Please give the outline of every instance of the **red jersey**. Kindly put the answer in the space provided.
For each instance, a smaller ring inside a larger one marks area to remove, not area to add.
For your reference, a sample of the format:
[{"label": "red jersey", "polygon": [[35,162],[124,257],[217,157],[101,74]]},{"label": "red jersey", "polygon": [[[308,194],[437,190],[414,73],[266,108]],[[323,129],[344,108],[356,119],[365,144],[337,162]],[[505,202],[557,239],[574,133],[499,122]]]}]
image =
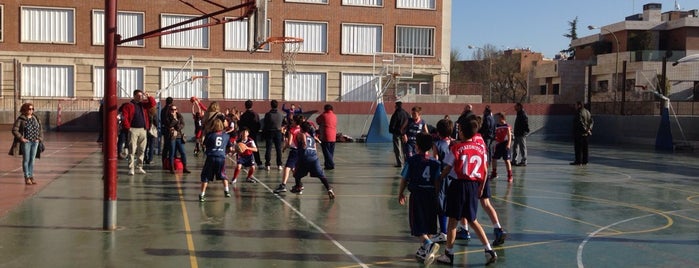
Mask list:
[{"label": "red jersey", "polygon": [[507,124],[498,124],[496,125],[495,134],[495,140],[497,143],[508,142],[509,134],[511,133],[511,129],[509,125]]},{"label": "red jersey", "polygon": [[[249,148],[256,148],[256,145],[254,141],[251,137],[248,137],[248,139],[244,141],[240,141],[242,142]],[[249,149],[248,149],[239,154],[242,156],[249,156],[253,154],[253,151]]]},{"label": "red jersey", "polygon": [[454,143],[450,146],[451,154],[445,158],[445,163],[451,166],[455,174],[457,179],[464,180],[469,180],[483,182],[485,179],[487,173],[486,166],[486,151],[484,146],[472,140],[469,141]]}]

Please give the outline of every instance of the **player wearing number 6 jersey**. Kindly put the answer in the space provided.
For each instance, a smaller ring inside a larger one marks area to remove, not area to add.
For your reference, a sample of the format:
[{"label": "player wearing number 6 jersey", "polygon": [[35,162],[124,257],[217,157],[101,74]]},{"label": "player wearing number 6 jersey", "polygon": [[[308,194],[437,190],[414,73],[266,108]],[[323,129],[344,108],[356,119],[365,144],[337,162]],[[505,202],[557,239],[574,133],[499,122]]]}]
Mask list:
[{"label": "player wearing number 6 jersey", "polygon": [[215,179],[222,180],[224,187],[224,193],[226,197],[230,197],[230,195],[227,178],[225,172],[226,150],[233,147],[233,146],[227,133],[223,132],[224,126],[223,122],[219,120],[215,120],[212,124],[212,132],[207,133],[204,140],[206,160],[201,173],[201,193],[199,196],[199,201],[201,202],[205,201],[205,192],[209,181],[214,181]]},{"label": "player wearing number 6 jersey", "polygon": [[453,265],[453,250],[456,234],[457,222],[465,217],[469,225],[478,236],[485,249],[486,264],[490,264],[497,259],[497,255],[493,250],[483,229],[477,220],[478,199],[482,194],[485,186],[484,181],[487,175],[486,162],[486,149],[472,139],[478,129],[478,121],[472,118],[465,124],[459,124],[459,141],[454,143],[450,148],[451,154],[447,154],[443,162],[444,166],[439,182],[443,181],[453,168],[456,177],[447,188],[447,195],[446,214],[449,218],[447,237],[447,246],[444,254],[438,257],[437,261]]}]

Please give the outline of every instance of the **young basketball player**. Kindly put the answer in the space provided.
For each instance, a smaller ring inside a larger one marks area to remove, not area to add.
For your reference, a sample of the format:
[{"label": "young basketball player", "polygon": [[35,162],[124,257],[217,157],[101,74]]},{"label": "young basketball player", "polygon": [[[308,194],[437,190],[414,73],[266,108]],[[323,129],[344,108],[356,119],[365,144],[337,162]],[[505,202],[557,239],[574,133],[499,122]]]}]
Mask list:
[{"label": "young basketball player", "polygon": [[312,129],[310,122],[303,122],[301,125],[301,131],[295,137],[299,152],[298,159],[294,173],[295,185],[289,192],[295,193],[301,195],[304,188],[300,180],[309,173],[313,177],[318,177],[326,189],[330,199],[334,199],[335,195],[332,186],[331,188],[320,165],[320,161],[317,154],[315,138],[310,133]]},{"label": "young basketball player", "polygon": [[497,113],[496,116],[497,123],[495,133],[495,140],[496,144],[495,149],[493,156],[491,177],[494,179],[497,178],[497,159],[503,159],[507,172],[507,181],[512,184],[513,180],[512,171],[511,160],[510,162],[511,155],[512,131],[511,127],[507,124],[506,119],[504,113]]},{"label": "young basketball player", "polygon": [[199,196],[199,201],[204,203],[206,189],[209,181],[214,181],[215,179],[222,180],[224,188],[224,194],[226,197],[230,197],[229,187],[225,171],[225,167],[226,153],[227,149],[232,148],[233,144],[230,142],[228,134],[223,132],[224,126],[223,121],[218,120],[212,124],[212,129],[213,131],[207,134],[204,140],[206,159],[201,174],[201,193]]},{"label": "young basketball player", "polygon": [[439,245],[428,237],[429,234],[433,234],[437,232],[438,205],[436,201],[435,181],[439,178],[440,166],[440,162],[430,156],[429,152],[432,146],[432,136],[426,133],[421,133],[416,136],[416,154],[407,159],[401,174],[403,179],[400,182],[400,186],[398,196],[398,200],[401,205],[405,205],[405,199],[404,192],[407,187],[410,192],[409,203],[408,207],[409,211],[409,219],[411,235],[420,238],[421,244],[416,253],[417,258],[423,260],[425,265],[429,265],[435,260],[435,255],[439,249]]},{"label": "young basketball player", "polygon": [[277,193],[287,192],[286,185],[290,174],[294,169],[298,160],[298,147],[294,138],[301,131],[300,124],[306,119],[301,115],[294,115],[292,122],[289,128],[285,139],[285,143],[284,150],[289,149],[288,157],[283,171],[282,180],[281,184],[272,192]]},{"label": "young basketball player", "polygon": [[444,161],[446,165],[442,172],[438,185],[440,185],[453,169],[456,177],[449,185],[447,191],[447,198],[446,213],[449,219],[445,253],[437,258],[438,262],[453,264],[453,251],[458,221],[465,218],[470,226],[478,236],[485,249],[486,265],[496,261],[497,255],[493,250],[482,227],[477,220],[478,199],[482,194],[485,186],[484,182],[487,172],[485,165],[486,157],[486,152],[484,147],[471,140],[478,129],[477,120],[467,120],[466,124],[459,124],[459,141],[454,143],[450,148],[451,154],[446,155]]},{"label": "young basketball player", "polygon": [[254,141],[249,135],[249,131],[247,128],[243,128],[240,132],[240,142],[244,143],[246,148],[243,152],[238,152],[237,165],[231,183],[237,183],[237,178],[242,168],[244,167],[248,168],[247,177],[246,181],[250,183],[257,183],[253,178],[253,176],[256,166],[254,159],[253,153],[258,150]]}]

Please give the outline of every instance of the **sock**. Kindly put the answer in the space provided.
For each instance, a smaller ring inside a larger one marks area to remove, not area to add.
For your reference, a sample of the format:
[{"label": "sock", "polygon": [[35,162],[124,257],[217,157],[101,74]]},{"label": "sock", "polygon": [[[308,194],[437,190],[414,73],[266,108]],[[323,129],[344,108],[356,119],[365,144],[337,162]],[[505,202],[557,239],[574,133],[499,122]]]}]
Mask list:
[{"label": "sock", "polygon": [[446,248],[445,251],[446,254],[453,254],[453,248]]},{"label": "sock", "polygon": [[200,196],[205,196],[205,192],[201,192]]},{"label": "sock", "polygon": [[248,179],[253,177],[254,171],[254,169],[250,168],[248,171],[248,175],[247,177]]},{"label": "sock", "polygon": [[424,240],[423,246],[426,250],[429,246],[429,245],[433,243],[430,239],[425,239],[427,240]]},{"label": "sock", "polygon": [[494,226],[495,229],[501,229],[502,228],[500,224],[498,223],[500,222],[494,224]]},{"label": "sock", "polygon": [[485,244],[485,247],[484,247],[486,251],[491,251],[492,249],[491,245],[490,244],[489,242],[486,246]]},{"label": "sock", "polygon": [[238,176],[240,172],[240,169],[238,168],[236,168],[234,172],[234,174],[233,178],[236,179],[237,179]]},{"label": "sock", "polygon": [[508,177],[512,177],[512,170],[508,170],[507,173],[508,173]]},{"label": "sock", "polygon": [[441,233],[445,233],[446,235],[447,229],[447,217],[445,216],[441,216],[439,217],[440,231]]},{"label": "sock", "polygon": [[224,191],[228,192],[229,191],[229,187],[227,185],[224,190]]}]

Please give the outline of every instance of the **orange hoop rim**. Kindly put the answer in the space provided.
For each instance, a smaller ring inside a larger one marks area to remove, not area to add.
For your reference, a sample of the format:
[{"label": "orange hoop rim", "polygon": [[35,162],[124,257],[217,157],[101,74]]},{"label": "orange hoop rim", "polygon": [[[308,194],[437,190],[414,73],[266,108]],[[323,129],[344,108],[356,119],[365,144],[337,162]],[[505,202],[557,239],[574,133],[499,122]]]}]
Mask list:
[{"label": "orange hoop rim", "polygon": [[285,43],[300,43],[304,41],[303,38],[295,37],[271,37],[266,40],[266,43],[276,44]]}]

